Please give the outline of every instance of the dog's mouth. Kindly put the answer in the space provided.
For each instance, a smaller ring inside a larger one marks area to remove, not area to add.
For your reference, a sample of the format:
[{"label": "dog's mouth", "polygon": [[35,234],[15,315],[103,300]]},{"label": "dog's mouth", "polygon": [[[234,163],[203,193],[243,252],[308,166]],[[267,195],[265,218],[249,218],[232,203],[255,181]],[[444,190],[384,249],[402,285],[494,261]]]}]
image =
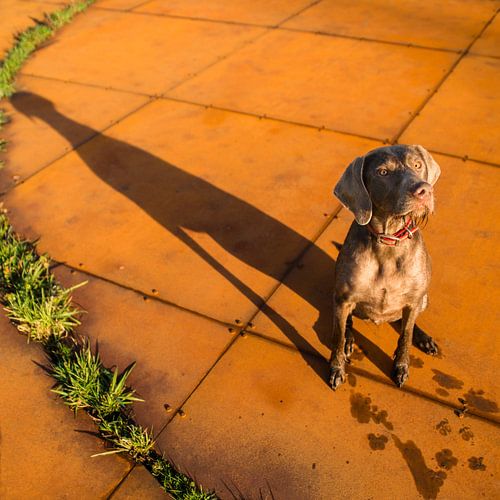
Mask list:
[{"label": "dog's mouth", "polygon": [[428,221],[429,216],[433,211],[425,204],[420,204],[417,206],[409,209],[400,215],[402,222],[408,222],[408,218],[410,219],[413,225],[421,228],[425,227]]}]

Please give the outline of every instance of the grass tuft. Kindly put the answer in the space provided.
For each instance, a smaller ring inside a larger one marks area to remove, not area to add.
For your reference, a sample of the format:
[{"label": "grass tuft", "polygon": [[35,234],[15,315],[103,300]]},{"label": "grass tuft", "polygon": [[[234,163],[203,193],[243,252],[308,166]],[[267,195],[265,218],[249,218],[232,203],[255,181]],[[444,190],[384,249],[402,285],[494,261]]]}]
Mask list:
[{"label": "grass tuft", "polygon": [[[212,500],[216,498],[215,494],[206,492],[191,479],[178,471],[163,457],[154,450],[154,440],[151,432],[135,423],[132,417],[132,404],[143,400],[135,396],[135,391],[126,385],[135,364],[130,365],[123,372],[103,366],[98,351],[93,352],[88,339],[79,339],[73,329],[80,324],[79,317],[81,312],[73,305],[71,295],[74,290],[85,283],[66,289],[58,284],[50,270],[50,258],[46,255],[38,255],[34,243],[18,237],[13,231],[7,219],[6,212],[0,205],[0,299],[9,318],[19,331],[27,336],[28,341],[39,342],[45,350],[50,364],[46,371],[57,381],[53,389],[75,413],[81,410],[87,412],[96,424],[100,434],[111,449],[93,456],[117,453],[125,454],[137,463],[145,465],[158,480],[162,488],[176,499],[193,500]],[[0,99],[11,96],[15,91],[14,78],[29,55],[76,15],[91,5],[96,0],[78,0],[53,13],[45,15],[44,19],[16,36],[14,45],[0,64]],[[0,109],[0,129],[8,120],[4,111]],[[5,151],[8,143],[0,138],[0,154]],[[4,165],[0,159],[0,168]]]},{"label": "grass tuft", "polygon": [[76,414],[80,409],[87,412],[96,424],[100,434],[111,449],[93,456],[122,453],[128,456],[137,463],[145,465],[158,480],[162,488],[176,499],[211,500],[216,498],[214,494],[205,492],[191,479],[178,471],[162,456],[158,455],[154,449],[154,440],[151,432],[133,422],[131,405],[141,400],[126,383],[136,363],[130,365],[120,373],[116,368],[110,369],[103,365],[98,350],[94,352],[88,339],[78,339],[73,329],[80,324],[79,318],[80,312],[72,303],[71,293],[86,282],[67,289],[57,283],[50,269],[50,258],[46,255],[38,256],[34,243],[18,237],[13,231],[3,210],[0,214],[0,297],[8,316],[20,332],[26,335],[28,340],[39,342],[47,354],[50,365],[47,370],[57,383],[53,389]]},{"label": "grass tuft", "polygon": [[205,492],[192,480],[187,476],[179,474],[172,465],[165,460],[161,456],[157,456],[145,465],[154,477],[155,476],[162,486],[164,490],[171,494],[174,498],[178,498],[204,500],[214,500],[218,497],[212,492]]},{"label": "grass tuft", "polygon": [[95,419],[104,420],[110,416],[121,411],[133,402],[142,400],[134,396],[134,391],[126,388],[126,381],[134,365],[130,365],[120,376],[117,370],[112,371],[103,366],[98,352],[93,353],[90,345],[87,341],[72,357],[55,358],[52,362],[52,375],[59,384],[52,390],[61,396],[75,413],[79,410],[87,410]]}]

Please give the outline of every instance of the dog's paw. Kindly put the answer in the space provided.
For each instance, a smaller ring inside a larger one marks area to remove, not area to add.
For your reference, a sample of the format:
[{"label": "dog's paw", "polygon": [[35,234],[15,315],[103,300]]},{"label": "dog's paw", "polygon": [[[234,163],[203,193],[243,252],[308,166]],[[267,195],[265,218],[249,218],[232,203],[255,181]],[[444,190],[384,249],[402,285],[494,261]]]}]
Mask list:
[{"label": "dog's paw", "polygon": [[345,370],[343,366],[331,366],[330,369],[330,377],[329,384],[333,390],[336,390],[341,384],[345,382],[346,377]]},{"label": "dog's paw", "polygon": [[423,332],[424,331],[418,330],[420,331],[414,331],[413,342],[414,346],[423,352],[429,355],[434,355],[432,356],[438,355],[439,351],[438,347],[432,337]]},{"label": "dog's paw", "polygon": [[407,363],[396,363],[393,367],[392,374],[392,378],[398,387],[402,387],[408,378],[409,376],[409,367]]}]

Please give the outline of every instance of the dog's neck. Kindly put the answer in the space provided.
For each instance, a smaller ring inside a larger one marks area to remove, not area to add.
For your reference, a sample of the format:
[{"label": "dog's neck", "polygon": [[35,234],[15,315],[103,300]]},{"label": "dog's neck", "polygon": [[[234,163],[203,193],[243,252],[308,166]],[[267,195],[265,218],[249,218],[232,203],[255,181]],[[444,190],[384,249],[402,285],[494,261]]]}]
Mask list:
[{"label": "dog's neck", "polygon": [[398,217],[390,216],[385,216],[373,214],[372,218],[369,223],[371,227],[375,232],[383,234],[387,234],[391,235],[402,229],[405,225],[407,221],[407,218],[399,216]]}]

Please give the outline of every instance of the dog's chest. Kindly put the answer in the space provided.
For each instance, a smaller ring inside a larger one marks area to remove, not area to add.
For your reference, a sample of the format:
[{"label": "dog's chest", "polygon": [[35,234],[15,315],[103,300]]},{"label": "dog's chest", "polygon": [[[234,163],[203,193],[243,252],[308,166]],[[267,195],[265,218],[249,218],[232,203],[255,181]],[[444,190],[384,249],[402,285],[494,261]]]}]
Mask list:
[{"label": "dog's chest", "polygon": [[373,255],[363,257],[361,265],[357,266],[353,275],[355,295],[354,299],[356,303],[355,314],[363,319],[369,319],[378,324],[387,321],[394,321],[400,318],[402,309],[409,304],[413,304],[422,297],[422,290],[425,286],[422,274],[419,270],[419,263],[400,257],[380,259]]}]

